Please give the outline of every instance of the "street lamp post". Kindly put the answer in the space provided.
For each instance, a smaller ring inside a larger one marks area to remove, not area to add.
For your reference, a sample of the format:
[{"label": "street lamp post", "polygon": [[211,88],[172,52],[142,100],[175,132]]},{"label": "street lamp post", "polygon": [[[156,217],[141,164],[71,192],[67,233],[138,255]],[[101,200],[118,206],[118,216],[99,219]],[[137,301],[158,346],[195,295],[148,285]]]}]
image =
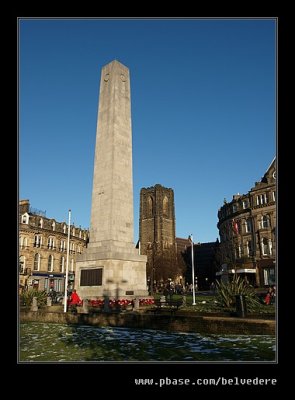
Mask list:
[{"label": "street lamp post", "polygon": [[67,250],[66,269],[65,282],[64,301],[64,312],[67,312],[67,296],[68,278],[68,274],[69,258],[69,254],[70,236],[70,226],[71,214],[71,210],[69,210],[68,223],[68,235],[67,246]]},{"label": "street lamp post", "polygon": [[156,276],[155,273],[155,257],[156,245],[154,241],[152,244],[152,260],[151,277],[151,287],[150,285],[151,292],[151,296],[155,295],[154,294],[154,281]]},{"label": "street lamp post", "polygon": [[193,300],[192,305],[196,305],[195,296],[195,284],[194,267],[194,247],[193,236],[192,233],[189,237],[189,240],[191,244],[191,250],[192,268],[192,282]]},{"label": "street lamp post", "polygon": [[[152,264],[150,272],[150,294],[152,297],[154,293],[153,288],[154,272],[154,265]],[[154,259],[153,262],[154,264]]]}]

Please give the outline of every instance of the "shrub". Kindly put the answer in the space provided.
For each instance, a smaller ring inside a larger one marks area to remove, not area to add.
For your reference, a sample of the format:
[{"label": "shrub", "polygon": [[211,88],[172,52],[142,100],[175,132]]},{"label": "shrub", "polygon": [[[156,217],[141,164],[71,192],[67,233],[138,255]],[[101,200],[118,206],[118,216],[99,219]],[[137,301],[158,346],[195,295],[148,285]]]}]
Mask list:
[{"label": "shrub", "polygon": [[45,291],[38,291],[34,289],[32,290],[28,290],[22,293],[20,297],[21,303],[21,304],[26,306],[30,306],[32,305],[33,297],[37,297],[37,301],[38,307],[42,307],[46,305],[47,303],[47,292]]},{"label": "shrub", "polygon": [[249,286],[249,284],[243,279],[235,274],[232,281],[226,283],[222,282],[217,282],[216,287],[216,291],[217,301],[220,306],[224,308],[231,308],[235,307],[236,300],[235,295],[244,295],[246,302],[248,310],[251,311],[256,310],[261,305],[253,287]]}]

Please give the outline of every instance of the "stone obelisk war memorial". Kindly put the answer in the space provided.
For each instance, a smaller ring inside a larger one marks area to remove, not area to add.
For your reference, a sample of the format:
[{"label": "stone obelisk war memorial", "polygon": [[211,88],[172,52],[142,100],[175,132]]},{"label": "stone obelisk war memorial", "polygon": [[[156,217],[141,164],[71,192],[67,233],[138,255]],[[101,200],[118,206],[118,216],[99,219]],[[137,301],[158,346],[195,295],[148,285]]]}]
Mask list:
[{"label": "stone obelisk war memorial", "polygon": [[140,254],[133,241],[133,190],[132,167],[132,140],[130,84],[129,69],[116,60],[103,67],[101,74],[96,140],[91,211],[90,238],[86,251],[77,258],[76,271],[76,287],[79,294],[82,298],[94,298],[102,296],[107,296],[117,298],[131,298],[139,296],[147,296],[146,269],[147,256]]}]

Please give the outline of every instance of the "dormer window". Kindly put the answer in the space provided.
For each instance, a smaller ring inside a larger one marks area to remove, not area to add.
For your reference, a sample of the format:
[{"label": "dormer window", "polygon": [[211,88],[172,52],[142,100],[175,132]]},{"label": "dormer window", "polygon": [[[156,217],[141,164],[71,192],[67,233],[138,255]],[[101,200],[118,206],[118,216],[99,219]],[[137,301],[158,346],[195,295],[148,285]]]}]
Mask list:
[{"label": "dormer window", "polygon": [[248,200],[244,200],[242,203],[243,207],[243,209],[245,209],[249,207],[249,201]]},{"label": "dormer window", "polygon": [[29,220],[29,216],[28,213],[26,213],[22,215],[21,218],[21,223],[26,224],[28,224]]}]

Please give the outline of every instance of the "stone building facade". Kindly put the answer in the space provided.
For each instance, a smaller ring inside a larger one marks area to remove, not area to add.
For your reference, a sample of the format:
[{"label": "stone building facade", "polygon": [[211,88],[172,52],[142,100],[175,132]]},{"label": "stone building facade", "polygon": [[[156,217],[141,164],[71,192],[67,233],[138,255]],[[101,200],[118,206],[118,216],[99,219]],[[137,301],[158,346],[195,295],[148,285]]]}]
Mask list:
[{"label": "stone building facade", "polygon": [[274,159],[261,180],[254,185],[247,194],[241,195],[240,194],[234,195],[231,202],[224,201],[224,205],[218,210],[218,217],[219,221],[217,225],[220,236],[220,259],[221,269],[217,273],[218,276],[227,277],[235,272],[246,277],[251,284],[261,287],[275,284],[276,252],[276,160]]},{"label": "stone building facade", "polygon": [[[212,286],[216,279],[217,261],[217,256],[219,249],[219,243],[218,239],[214,242],[198,243],[194,243],[193,249],[194,261],[194,273],[196,288],[199,290],[209,290]],[[183,250],[183,256],[187,266],[186,272],[185,279],[187,283],[192,283],[192,256],[191,251],[192,253],[191,243]]]},{"label": "stone building facade", "polygon": [[[54,219],[46,217],[44,212],[32,209],[28,200],[20,200],[19,205],[19,283],[21,288],[28,289],[34,288],[40,291],[53,289],[57,292],[64,292],[64,287],[67,258],[68,224],[65,222],[58,222]],[[74,287],[76,264],[76,255],[83,253],[87,245],[89,234],[88,230],[83,229],[70,225],[70,231],[69,259],[68,264],[69,289]]]},{"label": "stone building facade", "polygon": [[147,255],[147,281],[151,292],[151,282],[154,282],[155,290],[162,286],[170,279],[177,283],[183,278],[183,274],[181,260],[178,260],[175,233],[175,216],[174,193],[171,188],[166,188],[157,183],[154,187],[142,188],[140,192],[140,211],[139,232],[140,250],[141,254]]}]

